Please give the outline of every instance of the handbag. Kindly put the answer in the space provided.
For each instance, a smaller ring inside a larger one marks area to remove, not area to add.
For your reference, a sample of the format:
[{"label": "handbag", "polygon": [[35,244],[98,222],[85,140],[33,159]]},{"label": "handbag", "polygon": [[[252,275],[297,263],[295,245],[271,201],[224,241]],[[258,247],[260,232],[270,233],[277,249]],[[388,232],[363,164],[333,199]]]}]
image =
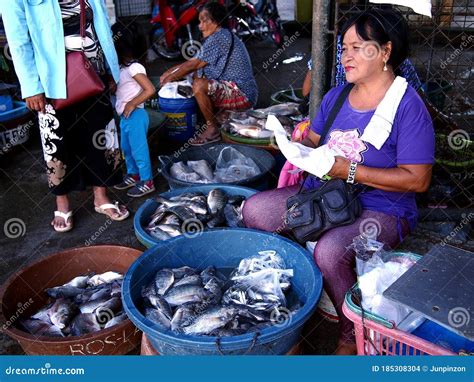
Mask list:
[{"label": "handbag", "polygon": [[54,99],[50,102],[56,110],[60,110],[94,96],[101,94],[105,89],[105,85],[97,73],[84,53],[85,30],[86,24],[86,15],[85,0],[80,0],[80,33],[82,40],[82,51],[66,52],[66,77],[67,99]]},{"label": "handbag", "polygon": [[[322,184],[317,190],[301,193],[305,183],[304,181],[298,193],[292,196],[287,199],[287,208],[286,219],[287,227],[295,239],[300,243],[304,243],[308,241],[315,241],[325,232],[335,227],[352,224],[362,212],[362,208],[360,202],[357,197],[358,193],[356,188],[341,179],[332,179]],[[325,125],[319,143],[321,145],[334,121],[344,102],[353,86],[349,84],[343,90],[337,99]]]}]

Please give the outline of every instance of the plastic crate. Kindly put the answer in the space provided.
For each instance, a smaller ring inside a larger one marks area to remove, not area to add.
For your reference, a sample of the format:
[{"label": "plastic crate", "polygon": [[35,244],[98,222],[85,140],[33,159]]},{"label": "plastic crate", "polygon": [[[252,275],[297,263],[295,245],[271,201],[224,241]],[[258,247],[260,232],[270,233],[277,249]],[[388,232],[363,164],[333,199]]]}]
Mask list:
[{"label": "plastic crate", "polygon": [[145,15],[151,15],[151,0],[115,0],[115,10],[117,17],[123,17]]},{"label": "plastic crate", "polygon": [[[346,294],[343,306],[343,312],[346,317],[354,323],[355,335],[358,355],[455,355],[456,353],[411,334],[397,329],[394,323],[386,320],[382,317],[367,311],[362,312],[361,308],[353,299],[351,291],[357,293],[359,290],[357,282]],[[411,253],[403,253],[395,252],[390,255],[391,258],[401,257],[408,257],[415,260],[419,259],[421,256]]]}]

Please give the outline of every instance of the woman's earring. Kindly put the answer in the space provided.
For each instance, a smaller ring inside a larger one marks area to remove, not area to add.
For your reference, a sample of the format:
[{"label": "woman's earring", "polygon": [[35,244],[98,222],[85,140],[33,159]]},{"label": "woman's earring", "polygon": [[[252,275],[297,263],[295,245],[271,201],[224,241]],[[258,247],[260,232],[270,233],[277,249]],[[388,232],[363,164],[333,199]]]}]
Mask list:
[{"label": "woman's earring", "polygon": [[387,63],[385,60],[384,63],[383,71],[388,71],[387,64]]}]

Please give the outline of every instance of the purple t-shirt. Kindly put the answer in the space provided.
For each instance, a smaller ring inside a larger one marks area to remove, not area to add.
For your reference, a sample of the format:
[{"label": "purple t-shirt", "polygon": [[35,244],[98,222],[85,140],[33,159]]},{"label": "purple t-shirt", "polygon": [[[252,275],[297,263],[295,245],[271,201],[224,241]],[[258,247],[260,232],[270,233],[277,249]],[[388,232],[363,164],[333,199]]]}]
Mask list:
[{"label": "purple t-shirt", "polygon": [[[344,152],[346,158],[369,167],[384,168],[393,168],[398,165],[413,164],[434,164],[434,132],[431,118],[422,100],[413,88],[408,86],[396,113],[391,133],[389,137],[380,150],[360,139],[375,110],[367,111],[359,111],[351,107],[348,98],[344,103],[326,137],[324,142],[331,146],[335,146]],[[391,192],[373,189],[360,195],[360,200],[364,209],[381,212],[407,219],[412,230],[416,224],[417,218],[417,210],[414,192]],[[339,95],[343,89],[344,85],[330,90],[323,99],[318,113],[311,124],[311,129],[320,136],[326,120]],[[305,188],[316,188],[320,186],[321,182],[312,176],[306,181]]]}]

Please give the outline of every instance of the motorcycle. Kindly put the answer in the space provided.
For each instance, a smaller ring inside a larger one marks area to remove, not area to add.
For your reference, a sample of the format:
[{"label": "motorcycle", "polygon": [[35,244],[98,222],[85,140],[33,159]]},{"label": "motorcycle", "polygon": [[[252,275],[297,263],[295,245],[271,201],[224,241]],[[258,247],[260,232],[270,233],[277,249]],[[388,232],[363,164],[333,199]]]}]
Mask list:
[{"label": "motorcycle", "polygon": [[[151,47],[156,54],[168,59],[177,59],[181,57],[188,59],[195,57],[201,46],[199,39],[198,18],[199,8],[209,0],[155,0],[155,8],[160,10],[152,18],[150,22],[153,26],[151,32],[150,39]],[[227,4],[221,0],[222,5],[226,5],[228,12],[229,29],[245,42],[250,38],[254,37],[262,41],[270,37],[279,48],[283,43],[284,33],[278,13],[275,0],[253,0],[254,4],[244,0],[228,0]]]},{"label": "motorcycle", "polygon": [[247,41],[249,37],[254,37],[260,40],[264,40],[270,37],[279,48],[283,43],[284,32],[277,9],[276,0],[234,0],[227,7],[229,11],[229,29],[244,41]]},{"label": "motorcycle", "polygon": [[151,48],[159,55],[168,59],[177,59],[181,57],[188,59],[192,58],[198,53],[201,46],[199,41],[198,18],[199,8],[209,0],[155,0],[155,9],[159,8],[159,13],[153,16],[150,22],[153,26],[151,31],[150,40]]}]

